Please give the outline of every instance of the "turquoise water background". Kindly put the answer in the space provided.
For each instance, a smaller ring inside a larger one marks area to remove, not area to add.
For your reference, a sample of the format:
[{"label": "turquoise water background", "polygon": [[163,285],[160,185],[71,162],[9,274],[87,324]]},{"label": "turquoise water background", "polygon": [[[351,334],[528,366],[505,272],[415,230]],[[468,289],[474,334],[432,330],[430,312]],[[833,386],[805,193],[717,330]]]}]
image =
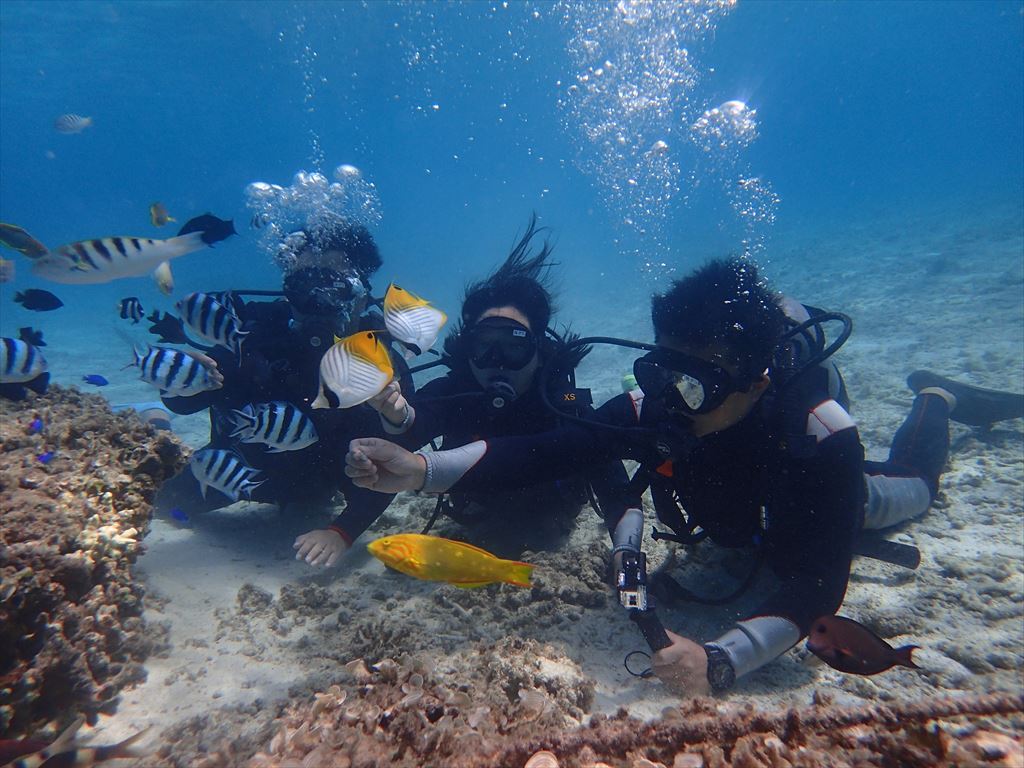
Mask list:
[{"label": "turquoise water background", "polygon": [[[279,274],[249,228],[244,188],[256,179],[288,186],[297,169],[330,171],[341,162],[357,166],[376,190],[381,218],[372,225],[386,263],[374,285],[397,279],[454,313],[465,282],[498,264],[534,210],[557,236],[563,293],[592,304],[622,297],[642,315],[652,287],[714,255],[745,250],[771,262],[773,237],[810,228],[823,233],[865,217],[909,218],[936,207],[972,216],[996,205],[1021,210],[1024,176],[1024,5],[1020,2],[740,2],[732,4],[537,3],[33,2],[6,0],[0,6],[0,219],[23,226],[48,245],[106,235],[170,236],[149,224],[148,205],[160,199],[179,221],[208,210],[236,221],[241,237],[174,263],[179,296],[191,290],[278,286]],[[111,339],[117,298],[137,294],[147,308],[173,309],[147,278],[89,287],[56,286],[34,279],[19,255],[18,280],[0,287],[0,331],[7,336],[30,322],[59,342],[70,326],[88,324],[102,344]],[[756,111],[756,136],[701,151],[691,128],[705,111],[733,99]],[[46,287],[65,299],[66,309],[50,314],[28,313],[12,303],[13,289]],[[95,126],[78,135],[59,135],[52,122],[64,112],[92,116]],[[607,61],[621,74],[613,88],[581,97]],[[643,160],[655,140],[665,140],[670,168]],[[597,136],[624,133],[625,150],[608,152]],[[754,198],[736,193],[750,178],[755,181]],[[865,258],[863,280],[877,279]],[[640,86],[633,99],[622,85]]]}]

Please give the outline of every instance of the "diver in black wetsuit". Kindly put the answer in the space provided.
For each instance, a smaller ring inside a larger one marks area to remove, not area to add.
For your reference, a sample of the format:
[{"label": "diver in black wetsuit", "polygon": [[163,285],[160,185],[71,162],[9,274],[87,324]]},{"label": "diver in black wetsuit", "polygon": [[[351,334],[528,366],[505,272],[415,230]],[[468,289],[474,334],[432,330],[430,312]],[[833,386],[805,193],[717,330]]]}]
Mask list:
[{"label": "diver in black wetsuit", "polygon": [[[382,326],[381,315],[366,311],[370,288],[369,278],[382,264],[377,247],[367,229],[355,224],[337,233],[329,242],[313,242],[306,233],[291,233],[286,246],[295,249],[294,268],[284,276],[284,300],[243,303],[234,295],[230,301],[246,332],[239,356],[219,346],[207,351],[225,380],[222,388],[188,397],[163,397],[164,404],[175,413],[190,414],[209,408],[211,425],[209,448],[232,449],[265,480],[252,494],[252,500],[282,505],[328,506],[339,491],[343,493],[348,506],[367,510],[366,514],[377,515],[386,508],[391,498],[356,487],[344,477],[343,456],[349,439],[370,432],[381,434],[376,411],[364,405],[345,410],[310,408],[319,390],[319,361],[336,337]],[[237,424],[231,413],[248,405],[279,401],[293,404],[313,421],[319,440],[300,450],[269,452],[265,446],[230,437]],[[164,511],[177,507],[188,513],[216,508],[231,501],[218,491],[208,490],[205,500],[189,467],[165,484],[157,496],[157,508]],[[391,354],[397,371],[407,369],[399,354]],[[306,536],[317,538],[325,534],[315,530]]]},{"label": "diver in black wetsuit", "polygon": [[[627,604],[653,650],[652,669],[663,681],[690,694],[725,691],[741,676],[771,661],[806,636],[814,619],[835,613],[843,601],[858,535],[864,530],[890,526],[924,513],[934,497],[949,448],[948,420],[980,425],[1024,416],[1024,396],[984,390],[918,371],[907,382],[917,394],[909,416],[895,437],[887,463],[866,462],[857,429],[847,410],[841,379],[827,360],[829,349],[815,337],[815,319],[799,324],[803,306],[786,306],[760,282],[753,264],[734,260],[712,262],[652,301],[656,346],[624,342],[650,351],[633,365],[639,389],[609,401],[595,414],[604,426],[576,423],[542,435],[475,442],[453,451],[418,455],[377,439],[356,440],[350,448],[346,471],[359,485],[389,492],[411,488],[428,492],[495,487],[525,475],[538,479],[561,475],[596,461],[625,456],[642,462],[634,488],[650,486],[658,518],[684,543],[706,537],[726,547],[753,547],[780,578],[779,588],[747,618],[705,646],[664,630],[653,613]],[[647,597],[628,576],[642,573],[642,512],[630,509],[615,530],[613,554],[620,562],[620,597]]]},{"label": "diver in black wetsuit", "polygon": [[[545,282],[551,248],[546,241],[540,251],[531,255],[531,241],[539,233],[534,219],[503,265],[489,277],[467,287],[459,327],[446,339],[444,362],[451,369],[447,375],[430,381],[407,400],[396,381],[370,403],[380,409],[383,428],[401,445],[415,450],[440,437],[445,449],[500,436],[530,435],[557,427],[559,417],[545,407],[540,386],[548,387],[548,397],[587,408],[589,392],[576,388],[571,373],[587,350],[579,348],[566,355],[564,341],[545,331],[551,322],[552,298]],[[501,557],[519,557],[524,549],[556,549],[573,528],[580,509],[588,501],[588,483],[596,496],[611,532],[627,507],[639,504],[639,493],[630,505],[624,496],[629,480],[620,460],[615,459],[540,483],[518,481],[513,487],[454,493],[440,501],[439,511],[468,528],[472,542]],[[350,545],[377,517],[371,507],[363,505],[346,508],[332,527]],[[542,367],[556,357],[558,369],[541,378]]]}]

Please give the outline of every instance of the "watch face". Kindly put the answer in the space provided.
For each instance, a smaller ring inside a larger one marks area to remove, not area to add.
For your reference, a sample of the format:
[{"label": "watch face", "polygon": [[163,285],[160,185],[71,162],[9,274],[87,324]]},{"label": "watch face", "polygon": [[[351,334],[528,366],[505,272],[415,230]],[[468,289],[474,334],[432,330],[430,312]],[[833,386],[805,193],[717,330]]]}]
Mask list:
[{"label": "watch face", "polygon": [[708,656],[708,680],[713,692],[720,692],[730,689],[735,682],[735,671],[730,660],[724,651],[716,647],[705,648]]}]

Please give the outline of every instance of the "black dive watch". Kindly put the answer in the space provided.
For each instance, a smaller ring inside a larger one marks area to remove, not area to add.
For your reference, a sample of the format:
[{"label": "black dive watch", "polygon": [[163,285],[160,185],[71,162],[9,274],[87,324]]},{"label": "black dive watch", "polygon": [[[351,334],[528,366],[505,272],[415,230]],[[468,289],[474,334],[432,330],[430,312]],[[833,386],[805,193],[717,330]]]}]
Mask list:
[{"label": "black dive watch", "polygon": [[727,653],[719,646],[709,642],[703,646],[707,655],[708,663],[707,678],[713,693],[722,693],[732,688],[736,679],[735,669]]}]

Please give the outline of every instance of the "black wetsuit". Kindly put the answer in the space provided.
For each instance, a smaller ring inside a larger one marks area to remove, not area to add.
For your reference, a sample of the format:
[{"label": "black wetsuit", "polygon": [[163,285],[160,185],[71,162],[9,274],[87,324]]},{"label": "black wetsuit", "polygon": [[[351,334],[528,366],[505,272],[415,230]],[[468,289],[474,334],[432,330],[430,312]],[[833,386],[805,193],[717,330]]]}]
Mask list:
[{"label": "black wetsuit", "polygon": [[[676,493],[691,522],[703,527],[714,542],[729,547],[760,547],[782,584],[752,615],[774,615],[792,620],[804,635],[815,618],[836,612],[842,602],[848,581],[854,536],[860,528],[864,501],[864,459],[858,433],[852,423],[820,440],[793,431],[793,422],[766,396],[742,422],[727,430],[703,437],[686,457],[666,464],[656,458],[650,441],[608,430],[575,425],[542,434],[487,441],[486,453],[452,487],[453,491],[469,492],[509,485],[511,467],[516,476],[528,476],[538,481],[566,475],[617,458],[632,458],[653,469]],[[643,397],[638,391],[613,398],[597,411],[596,419],[622,428],[639,426]],[[812,390],[801,397],[802,419],[829,396]]]},{"label": "black wetsuit", "polygon": [[[631,501],[627,496],[628,477],[620,460],[616,458],[575,468],[563,473],[551,473],[540,483],[528,472],[517,473],[515,478],[498,489],[483,485],[451,493],[450,517],[474,529],[473,541],[502,556],[512,556],[521,550],[557,547],[588,498],[586,484],[590,482],[611,531],[627,507],[639,505],[639,495]],[[426,384],[408,400],[415,410],[414,422],[406,432],[388,438],[414,451],[440,436],[442,449],[458,447],[477,440],[546,432],[556,427],[559,419],[545,407],[536,386],[502,409],[493,409],[471,372],[455,370]],[[340,517],[337,524],[354,539],[375,520],[367,507],[349,507]],[[570,388],[568,382],[552,389],[552,395],[558,399]]]},{"label": "black wetsuit", "polygon": [[[379,494],[353,485],[344,472],[344,456],[352,438],[383,435],[377,413],[366,404],[348,409],[312,409],[310,404],[317,397],[319,382],[319,360],[334,340],[327,331],[319,345],[310,344],[310,335],[292,326],[290,306],[284,301],[248,303],[240,312],[244,330],[249,331],[241,346],[241,358],[219,346],[208,352],[224,376],[224,387],[189,397],[163,397],[164,404],[175,413],[188,414],[210,408],[211,436],[208,447],[235,450],[249,465],[259,470],[266,481],[252,492],[252,500],[283,505],[291,503],[325,506],[341,490],[349,507],[376,518],[387,507],[394,495]],[[312,419],[319,441],[301,450],[270,453],[263,444],[243,443],[229,436],[234,429],[231,410],[274,400],[292,403]],[[170,483],[192,487],[198,500],[198,487],[188,470]],[[217,490],[208,491],[211,503],[227,501]],[[392,354],[397,371],[405,370],[404,361]]]}]

